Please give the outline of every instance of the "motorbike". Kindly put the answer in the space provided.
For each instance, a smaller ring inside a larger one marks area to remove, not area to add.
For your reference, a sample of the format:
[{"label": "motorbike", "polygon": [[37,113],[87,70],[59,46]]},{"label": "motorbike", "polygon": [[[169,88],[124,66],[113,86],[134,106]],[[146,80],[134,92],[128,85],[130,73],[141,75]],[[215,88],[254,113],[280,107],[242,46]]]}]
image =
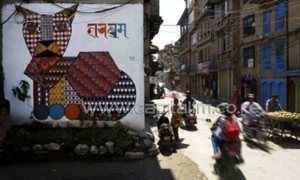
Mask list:
[{"label": "motorbike", "polygon": [[188,113],[184,114],[183,119],[185,124],[185,128],[190,129],[196,129],[198,128],[194,125],[197,124],[197,116],[194,110],[190,109]]},{"label": "motorbike", "polygon": [[[225,172],[227,174],[231,174],[234,170],[236,166],[237,165],[243,163],[244,161],[241,154],[241,142],[240,140],[236,141],[231,141],[221,140],[220,143],[221,144],[220,147],[222,154],[221,158],[217,158],[216,161],[216,165],[215,163],[214,169],[217,174],[221,173],[221,171]],[[214,138],[212,134],[212,143],[214,143],[213,138]]]},{"label": "motorbike", "polygon": [[267,140],[267,134],[264,129],[265,123],[264,124],[262,120],[257,120],[257,118],[262,119],[263,119],[263,117],[262,115],[256,116],[254,114],[252,119],[251,119],[249,124],[245,123],[245,120],[246,116],[244,115],[242,115],[243,122],[242,123],[243,132],[243,136],[245,140],[250,140],[256,142],[260,144],[265,144]]},{"label": "motorbike", "polygon": [[164,123],[160,125],[158,129],[159,135],[160,140],[158,142],[159,148],[162,150],[174,151],[175,150],[174,143],[174,138],[170,125],[166,123]]}]

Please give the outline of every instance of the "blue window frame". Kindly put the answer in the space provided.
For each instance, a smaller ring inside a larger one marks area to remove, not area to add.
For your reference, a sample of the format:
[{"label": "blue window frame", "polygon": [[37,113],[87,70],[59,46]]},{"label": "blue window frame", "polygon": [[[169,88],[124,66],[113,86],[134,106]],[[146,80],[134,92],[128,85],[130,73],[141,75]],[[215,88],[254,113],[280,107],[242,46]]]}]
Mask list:
[{"label": "blue window frame", "polygon": [[266,10],[263,15],[263,35],[266,36],[270,35],[271,29],[271,10]]},{"label": "blue window frame", "polygon": [[281,40],[280,40],[275,43],[275,72],[283,72],[285,69],[285,41]]},{"label": "blue window frame", "polygon": [[271,46],[269,45],[265,45],[262,50],[262,55],[263,71],[264,73],[271,72]]},{"label": "blue window frame", "polygon": [[276,17],[275,30],[278,31],[284,30],[285,18],[285,7],[284,0],[278,0],[278,3],[276,7]]}]

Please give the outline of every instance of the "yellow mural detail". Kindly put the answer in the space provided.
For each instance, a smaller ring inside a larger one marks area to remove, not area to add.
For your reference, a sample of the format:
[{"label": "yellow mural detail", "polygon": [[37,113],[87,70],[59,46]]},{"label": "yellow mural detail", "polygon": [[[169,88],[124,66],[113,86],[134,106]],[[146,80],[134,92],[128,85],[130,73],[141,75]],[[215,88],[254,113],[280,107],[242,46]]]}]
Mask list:
[{"label": "yellow mural detail", "polygon": [[54,104],[60,104],[64,106],[65,105],[64,102],[64,88],[65,78],[61,78],[59,82],[50,90],[49,94],[50,102],[50,106]]}]

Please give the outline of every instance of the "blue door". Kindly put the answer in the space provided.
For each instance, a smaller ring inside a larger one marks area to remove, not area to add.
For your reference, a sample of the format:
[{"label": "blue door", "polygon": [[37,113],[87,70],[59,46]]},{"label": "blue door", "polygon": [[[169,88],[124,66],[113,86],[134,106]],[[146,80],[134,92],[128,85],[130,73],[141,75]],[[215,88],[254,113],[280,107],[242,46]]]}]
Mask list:
[{"label": "blue door", "polygon": [[265,105],[267,100],[271,98],[272,94],[276,94],[278,95],[278,99],[283,109],[286,110],[287,102],[287,81],[284,79],[263,79],[260,81],[261,87],[261,104],[264,109],[265,109]]},{"label": "blue door", "polygon": [[265,104],[267,103],[265,103],[268,99],[269,95],[268,92],[268,88],[269,84],[265,81],[261,83],[261,102],[262,102],[261,104],[264,109],[265,109]]}]

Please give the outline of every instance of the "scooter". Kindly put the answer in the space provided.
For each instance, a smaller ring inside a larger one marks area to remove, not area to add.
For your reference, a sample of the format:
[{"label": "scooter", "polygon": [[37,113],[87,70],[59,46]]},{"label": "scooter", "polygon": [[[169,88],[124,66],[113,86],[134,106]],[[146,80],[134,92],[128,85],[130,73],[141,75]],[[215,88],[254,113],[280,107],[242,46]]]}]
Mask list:
[{"label": "scooter", "polygon": [[197,124],[197,116],[195,112],[191,109],[188,113],[184,114],[183,119],[185,123],[185,128],[190,129],[196,129],[198,128],[194,125]]},{"label": "scooter", "polygon": [[240,141],[230,142],[225,141],[224,143],[223,141],[221,148],[222,156],[220,159],[216,159],[216,164],[218,168],[217,170],[215,167],[215,172],[222,171],[222,170],[226,172],[226,174],[232,174],[236,167],[236,165],[243,163],[243,159],[241,155],[240,148]]},{"label": "scooter", "polygon": [[[216,164],[214,167],[215,172],[218,174],[222,173],[220,172],[225,172],[225,174],[231,174],[235,169],[236,165],[243,163],[244,161],[241,154],[241,142],[240,140],[234,141],[229,141],[221,140],[219,143],[221,144],[220,147],[222,154],[221,158],[216,159]],[[212,143],[216,143],[213,140],[214,136],[213,132],[212,135]]]},{"label": "scooter", "polygon": [[[243,132],[243,136],[245,140],[250,140],[256,142],[260,144],[265,144],[267,141],[267,134],[264,130],[264,128],[265,124],[261,121],[263,120],[257,120],[253,115],[253,119],[251,121],[250,119],[250,124],[246,124],[245,121],[246,116],[244,115],[242,115],[243,122],[242,123]],[[263,117],[264,116],[260,116],[259,119],[262,119]]]},{"label": "scooter", "polygon": [[162,123],[164,124],[161,124],[159,128],[158,127],[159,137],[160,139],[158,143],[160,149],[163,150],[174,151],[175,149],[175,145],[172,131],[170,125],[166,123]]}]

